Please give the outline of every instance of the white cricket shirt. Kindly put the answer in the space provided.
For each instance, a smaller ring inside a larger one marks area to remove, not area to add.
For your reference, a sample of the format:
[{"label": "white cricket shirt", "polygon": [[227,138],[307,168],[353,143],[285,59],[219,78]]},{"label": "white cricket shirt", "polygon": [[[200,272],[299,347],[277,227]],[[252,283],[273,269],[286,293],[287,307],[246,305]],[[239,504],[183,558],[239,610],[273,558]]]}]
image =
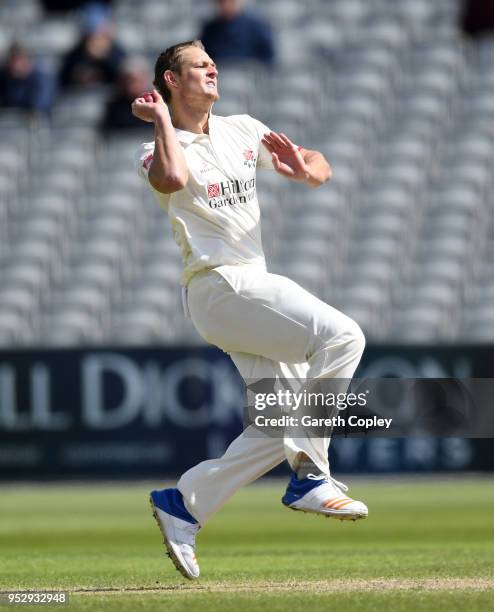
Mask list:
[{"label": "white cricket shirt", "polygon": [[271,155],[261,142],[262,136],[270,131],[264,124],[248,115],[237,115],[226,117],[210,115],[209,119],[209,134],[196,134],[175,128],[176,136],[184,150],[189,172],[188,182],[182,190],[169,194],[158,193],[149,183],[148,171],[153,159],[154,142],[142,144],[136,158],[139,175],[147,182],[163,207],[168,213],[175,241],[179,245],[184,266],[181,282],[185,287],[194,274],[203,269],[235,264],[258,264],[265,267],[265,258],[261,241],[260,212],[256,188],[256,168],[273,169]]}]

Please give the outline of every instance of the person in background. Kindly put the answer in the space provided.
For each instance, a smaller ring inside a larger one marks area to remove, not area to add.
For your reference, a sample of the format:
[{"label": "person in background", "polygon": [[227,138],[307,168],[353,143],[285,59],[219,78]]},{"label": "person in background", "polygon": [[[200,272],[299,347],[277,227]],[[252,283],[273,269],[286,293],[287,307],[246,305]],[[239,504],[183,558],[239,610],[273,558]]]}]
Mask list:
[{"label": "person in background", "polygon": [[54,101],[56,86],[55,78],[43,69],[32,59],[27,50],[18,44],[13,43],[8,51],[5,63],[0,70],[0,107],[16,108],[49,115]]},{"label": "person in background", "polygon": [[477,37],[490,34],[492,36],[494,33],[494,0],[464,0],[462,11],[460,17],[460,28],[464,33],[473,37]]},{"label": "person in background", "polygon": [[275,53],[271,28],[269,24],[257,15],[244,9],[244,0],[215,0],[217,8],[217,16],[204,24],[200,37],[208,53],[217,62],[236,60],[257,60],[269,65],[273,63]]},{"label": "person in background", "polygon": [[135,98],[139,97],[142,91],[149,87],[150,77],[149,67],[146,60],[143,58],[135,56],[127,59],[122,63],[119,70],[117,84],[114,92],[107,103],[101,128],[105,132],[138,128],[142,130],[143,122],[132,113],[131,105]]},{"label": "person in background", "polygon": [[115,40],[113,26],[108,9],[99,4],[91,4],[86,6],[83,12],[83,35],[77,44],[63,59],[60,74],[60,83],[62,87],[84,87],[98,85],[115,84],[119,67],[126,55],[124,50]]},{"label": "person in background", "polygon": [[[41,4],[43,8],[46,13],[66,13],[76,9],[78,9],[88,3],[87,0],[41,0]],[[111,4],[113,0],[98,0],[97,4],[103,5],[107,5]]]}]

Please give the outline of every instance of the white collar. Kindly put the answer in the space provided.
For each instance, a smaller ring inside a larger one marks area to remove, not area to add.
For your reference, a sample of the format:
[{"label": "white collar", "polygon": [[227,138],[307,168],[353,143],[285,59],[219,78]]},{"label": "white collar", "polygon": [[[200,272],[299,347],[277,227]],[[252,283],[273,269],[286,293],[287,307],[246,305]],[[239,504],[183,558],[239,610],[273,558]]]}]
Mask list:
[{"label": "white collar", "polygon": [[175,128],[175,133],[178,140],[182,143],[186,144],[190,144],[200,137],[207,136],[211,136],[211,131],[212,123],[214,123],[214,116],[210,110],[210,112],[208,119],[209,134],[199,133],[194,133],[181,129]]}]

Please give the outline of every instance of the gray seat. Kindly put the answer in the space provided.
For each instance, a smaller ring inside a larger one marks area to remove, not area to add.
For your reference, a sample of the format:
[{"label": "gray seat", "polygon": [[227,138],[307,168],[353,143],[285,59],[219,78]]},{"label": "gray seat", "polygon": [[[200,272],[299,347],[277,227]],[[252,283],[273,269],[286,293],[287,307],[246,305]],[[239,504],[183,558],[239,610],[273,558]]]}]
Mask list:
[{"label": "gray seat", "polygon": [[478,342],[492,342],[494,339],[494,305],[492,303],[484,305],[481,305],[476,308],[472,307],[467,310],[463,328],[463,336],[470,337]]},{"label": "gray seat", "polygon": [[420,32],[426,27],[433,24],[437,16],[435,4],[428,2],[428,0],[412,0],[411,2],[401,3],[397,4],[396,9],[398,15],[402,18],[405,23],[406,27],[410,29],[414,32]]},{"label": "gray seat", "polygon": [[435,307],[428,305],[418,305],[407,309],[396,312],[393,318],[392,331],[393,335],[397,340],[414,342],[418,341],[432,342],[448,335],[445,332],[448,328],[453,331],[452,323],[445,318],[441,310]]},{"label": "gray seat", "polygon": [[431,281],[433,280],[450,285],[453,288],[457,288],[464,279],[466,271],[463,262],[450,260],[449,258],[439,259],[438,257],[437,259],[427,262],[417,270],[417,276],[420,278],[425,278]]},{"label": "gray seat", "polygon": [[345,311],[345,305],[348,304],[356,305],[357,304],[370,310],[384,307],[389,302],[389,296],[379,287],[371,283],[367,284],[360,283],[346,288],[345,290],[340,292],[338,302],[341,306],[343,311]]},{"label": "gray seat", "polygon": [[115,269],[113,263],[99,259],[95,260],[84,260],[76,266],[71,269],[71,281],[82,287],[93,287],[97,289],[101,292],[107,292],[119,284],[119,276],[115,273]]},{"label": "gray seat", "polygon": [[6,288],[24,287],[35,296],[39,296],[41,292],[45,289],[48,283],[48,276],[46,271],[40,269],[40,267],[29,263],[16,262],[8,266],[4,271],[2,277],[2,286]]},{"label": "gray seat", "polygon": [[[345,39],[344,32],[336,24],[326,20],[316,19],[306,23],[304,32],[313,56],[327,56],[343,46]],[[292,43],[292,50],[295,45],[293,45],[293,36],[290,36]]]},{"label": "gray seat", "polygon": [[0,311],[0,346],[7,348],[12,348],[17,346],[23,342],[28,335],[29,331],[23,316],[18,313],[10,312],[4,312]]},{"label": "gray seat", "polygon": [[36,0],[23,0],[23,2],[9,2],[3,3],[1,15],[1,22],[9,26],[10,31],[13,27],[26,26],[32,23],[38,23],[41,18],[41,8],[40,3]]},{"label": "gray seat", "polygon": [[115,318],[113,328],[112,337],[120,344],[141,344],[146,345],[152,342],[161,342],[173,337],[173,327],[168,319],[158,314],[155,310],[147,308],[134,309]]},{"label": "gray seat", "polygon": [[349,256],[356,262],[363,260],[375,260],[392,261],[396,264],[400,260],[402,251],[404,246],[402,242],[395,237],[391,236],[375,236],[371,235],[365,236],[358,237],[355,243],[351,243]]},{"label": "gray seat", "polygon": [[70,288],[60,294],[52,296],[52,302],[58,310],[83,310],[91,316],[99,316],[107,305],[108,301],[107,295],[96,288],[86,287],[79,287],[75,286]]},{"label": "gray seat", "polygon": [[12,177],[17,177],[22,171],[25,161],[24,155],[18,151],[9,146],[4,148],[0,146],[0,172],[4,175]]},{"label": "gray seat", "polygon": [[120,208],[115,208],[108,210],[102,210],[99,214],[92,217],[86,227],[87,235],[84,241],[88,249],[92,242],[106,242],[119,245],[122,251],[129,248],[136,230],[136,225],[132,222],[132,218],[128,211],[132,212],[132,207],[127,207],[124,203],[120,204],[113,202],[113,206],[120,206]]},{"label": "gray seat", "polygon": [[42,272],[53,277],[57,276],[63,265],[61,258],[63,254],[63,250],[55,243],[49,242],[44,240],[28,239],[29,240],[18,241],[13,247],[10,255],[9,264],[14,265],[21,264],[35,267]]},{"label": "gray seat", "polygon": [[[376,321],[372,315],[368,307],[359,303],[347,303],[345,306],[344,314],[356,322],[362,329],[367,340],[372,337],[377,330]],[[380,334],[376,333],[376,337]]]},{"label": "gray seat", "polygon": [[82,310],[64,310],[57,313],[53,313],[41,332],[41,338],[44,344],[51,346],[83,345],[101,341],[102,335],[96,320],[86,312]]},{"label": "gray seat", "polygon": [[366,24],[359,33],[361,36],[365,36],[364,31],[368,37],[366,38],[374,44],[380,44],[391,50],[395,51],[407,46],[408,41],[406,32],[397,21],[390,19],[383,18]]},{"label": "gray seat", "polygon": [[40,194],[43,198],[64,198],[67,202],[67,208],[68,212],[73,211],[77,203],[77,199],[84,190],[84,182],[82,177],[74,176],[73,172],[69,169],[66,171],[60,167],[55,170],[43,169],[36,184],[36,192]]},{"label": "gray seat", "polygon": [[397,272],[396,266],[393,261],[379,259],[375,260],[364,259],[348,263],[343,270],[343,278],[353,286],[362,283],[368,284],[371,283],[378,287],[384,292],[389,291]]},{"label": "gray seat", "polygon": [[361,218],[361,231],[365,234],[398,240],[402,237],[409,231],[409,227],[406,222],[405,218],[392,212],[381,210],[380,215],[374,214],[373,210],[369,208],[366,215]]},{"label": "gray seat", "polygon": [[289,27],[292,25],[300,24],[306,15],[307,7],[303,4],[290,0],[272,0],[268,3],[263,3],[259,7],[271,23],[280,29]]},{"label": "gray seat", "polygon": [[[97,126],[102,119],[104,110],[104,104],[105,94],[104,90],[94,90],[94,91],[75,94],[65,95],[61,101],[57,104],[53,115],[56,126],[83,126],[89,128]],[[68,164],[71,160],[71,156],[67,154],[66,159]],[[63,157],[59,155],[59,163],[63,163]]]},{"label": "gray seat", "polygon": [[36,243],[43,242],[51,244],[61,244],[65,237],[62,233],[63,229],[63,225],[55,219],[40,217],[35,217],[22,220],[18,220],[15,225],[12,222],[12,237],[16,243],[27,242],[31,241]]},{"label": "gray seat", "polygon": [[316,263],[312,260],[301,259],[286,266],[286,275],[305,288],[317,295],[321,295],[323,277],[324,279],[323,269],[315,264]]},{"label": "gray seat", "polygon": [[28,289],[21,286],[3,289],[0,293],[0,313],[13,313],[21,316],[25,321],[29,318],[33,312],[36,305],[36,296]]},{"label": "gray seat", "polygon": [[154,310],[159,313],[168,313],[178,309],[180,303],[178,283],[174,290],[165,286],[147,285],[141,285],[135,288],[135,292],[131,302],[132,306],[146,308]]},{"label": "gray seat", "polygon": [[78,29],[76,23],[66,20],[53,18],[47,19],[45,18],[29,27],[26,33],[24,40],[26,45],[33,53],[40,54],[56,54],[60,55],[70,50],[70,48],[76,44],[78,36]]},{"label": "gray seat", "polygon": [[481,220],[485,219],[485,211],[482,197],[476,190],[463,184],[457,185],[450,185],[438,192],[435,197],[435,206],[439,209],[445,209],[450,213],[455,212]]},{"label": "gray seat", "polygon": [[441,284],[437,282],[419,282],[419,284],[408,287],[406,293],[407,299],[407,303],[415,303],[421,306],[431,306],[435,309],[440,308],[444,313],[452,315],[459,308],[459,298],[457,289],[447,284]]}]

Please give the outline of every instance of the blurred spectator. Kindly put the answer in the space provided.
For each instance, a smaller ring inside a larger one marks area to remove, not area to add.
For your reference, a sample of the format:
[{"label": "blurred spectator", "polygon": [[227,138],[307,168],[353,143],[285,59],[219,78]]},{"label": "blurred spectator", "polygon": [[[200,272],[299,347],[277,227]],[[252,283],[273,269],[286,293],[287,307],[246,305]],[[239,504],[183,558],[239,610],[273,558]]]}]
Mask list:
[{"label": "blurred spectator", "polygon": [[98,4],[92,4],[85,7],[84,14],[83,35],[78,43],[63,59],[60,74],[60,83],[62,87],[76,86],[80,87],[115,83],[119,66],[125,57],[125,53],[121,46],[114,40],[114,30],[109,10]]},{"label": "blurred spectator", "polygon": [[26,50],[19,45],[13,44],[9,49],[5,63],[0,70],[0,106],[5,107],[17,108],[42,113],[49,113],[54,102],[55,88],[55,81],[54,77],[37,66]]},{"label": "blurred spectator", "polygon": [[119,70],[117,86],[114,94],[107,103],[102,124],[102,129],[106,132],[138,128],[142,130],[143,122],[132,114],[131,109],[131,105],[134,99],[150,88],[150,82],[151,76],[149,71],[149,67],[145,59],[138,57],[134,57],[128,59],[123,62]]},{"label": "blurred spectator", "polygon": [[478,36],[490,33],[494,33],[494,0],[464,0],[461,16],[461,29],[467,34],[474,36]]},{"label": "blurred spectator", "polygon": [[[65,13],[79,8],[89,2],[86,0],[41,0],[41,3],[45,11],[51,13]],[[112,0],[98,0],[98,4],[103,5],[107,5],[111,4]]]},{"label": "blurred spectator", "polygon": [[254,59],[261,61],[267,64],[271,64],[274,57],[274,46],[270,25],[258,16],[245,10],[243,0],[215,0],[217,7],[217,17],[205,23],[200,37],[209,55],[216,61]]}]

